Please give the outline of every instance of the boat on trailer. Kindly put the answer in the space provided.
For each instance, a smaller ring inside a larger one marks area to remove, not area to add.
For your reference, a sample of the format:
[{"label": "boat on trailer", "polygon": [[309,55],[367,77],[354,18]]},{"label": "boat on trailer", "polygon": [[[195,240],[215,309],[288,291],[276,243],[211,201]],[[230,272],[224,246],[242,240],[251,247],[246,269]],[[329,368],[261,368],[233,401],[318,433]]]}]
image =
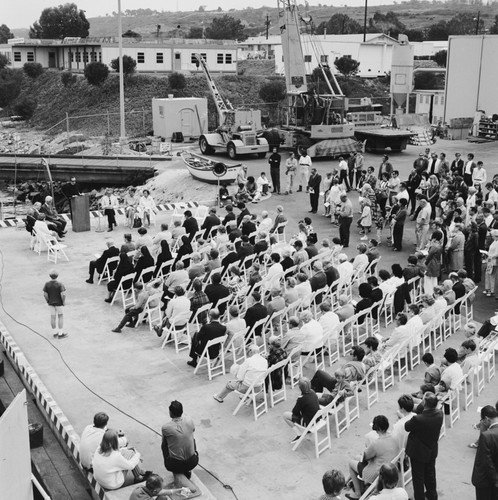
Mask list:
[{"label": "boat on trailer", "polygon": [[[235,182],[242,167],[242,163],[234,164],[228,164],[211,159],[188,151],[183,151],[181,156],[187,168],[194,179],[211,184],[215,184],[219,182],[231,184]],[[223,175],[219,174],[224,171]]]}]

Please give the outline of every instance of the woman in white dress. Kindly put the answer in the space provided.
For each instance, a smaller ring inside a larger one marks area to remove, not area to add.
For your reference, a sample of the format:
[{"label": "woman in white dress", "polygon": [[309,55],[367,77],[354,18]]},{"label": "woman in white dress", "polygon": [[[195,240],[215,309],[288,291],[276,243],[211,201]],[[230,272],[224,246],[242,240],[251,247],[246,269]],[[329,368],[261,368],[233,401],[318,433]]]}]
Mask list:
[{"label": "woman in white dress", "polygon": [[147,226],[150,226],[151,218],[154,218],[156,211],[157,213],[156,205],[153,199],[150,195],[150,190],[145,189],[142,196],[140,197],[139,206],[139,211],[142,217],[145,226],[145,222],[147,219]]}]

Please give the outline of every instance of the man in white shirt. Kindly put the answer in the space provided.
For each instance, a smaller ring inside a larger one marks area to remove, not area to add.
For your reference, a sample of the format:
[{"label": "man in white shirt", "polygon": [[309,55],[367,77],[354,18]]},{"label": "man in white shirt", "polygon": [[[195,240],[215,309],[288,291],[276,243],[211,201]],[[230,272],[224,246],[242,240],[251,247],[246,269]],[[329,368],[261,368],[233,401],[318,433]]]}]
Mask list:
[{"label": "man in white shirt", "polygon": [[290,354],[292,350],[297,347],[301,348],[303,343],[305,339],[305,336],[299,327],[300,323],[298,316],[290,316],[288,323],[289,329],[282,339],[281,347],[286,350],[287,353]]},{"label": "man in white shirt", "polygon": [[181,286],[185,287],[189,284],[189,280],[188,271],[184,270],[184,266],[183,262],[177,262],[175,267],[175,271],[171,272],[164,282],[164,286],[166,290],[172,290],[169,292],[169,296],[172,296],[172,292],[176,286]]},{"label": "man in white shirt", "polygon": [[411,331],[407,325],[408,319],[406,313],[399,313],[396,317],[396,326],[392,333],[389,337],[384,343],[384,348],[388,349],[399,346],[410,339],[412,335]]},{"label": "man in white shirt", "polygon": [[419,314],[420,310],[419,306],[416,304],[409,304],[407,313],[408,317],[407,327],[412,334],[412,338],[415,343],[421,343],[424,328],[424,324],[422,319]]},{"label": "man in white shirt", "polygon": [[[94,415],[93,424],[86,426],[81,436],[80,441],[79,450],[80,462],[85,469],[91,469],[93,456],[100,445],[104,434],[107,429],[107,426],[109,418],[107,414],[103,412],[100,412]],[[118,431],[119,440],[118,438],[119,448],[125,447],[128,442],[126,437],[122,431]]]},{"label": "man in white shirt", "polygon": [[266,290],[270,290],[273,288],[280,287],[279,281],[283,274],[283,269],[280,263],[280,255],[276,252],[271,254],[271,258],[272,264],[268,270],[267,274],[263,279],[263,285]]},{"label": "man in white shirt", "polygon": [[341,156],[340,158],[339,156],[339,166],[338,164],[339,172],[339,179],[340,183],[343,183],[347,191],[350,191],[350,187],[348,177],[348,164],[346,160]]},{"label": "man in white shirt", "polygon": [[461,345],[461,350],[465,356],[465,358],[461,365],[462,371],[463,374],[467,374],[475,369],[479,364],[479,357],[476,351],[476,343],[472,340],[465,340]]},{"label": "man in white shirt", "polygon": [[485,201],[486,201],[493,204],[494,207],[498,202],[498,192],[494,189],[494,185],[490,182],[489,182],[487,183],[486,184],[486,188],[487,192],[484,197]]},{"label": "man in white shirt", "polygon": [[409,432],[404,428],[406,422],[416,415],[413,411],[414,405],[413,398],[409,395],[404,394],[398,400],[398,408],[397,415],[399,420],[393,425],[392,436],[398,441],[400,449],[405,448]]},{"label": "man in white shirt", "polygon": [[324,347],[322,341],[324,332],[322,327],[318,321],[313,318],[311,313],[308,309],[300,313],[300,319],[302,323],[301,331],[304,336],[304,341],[302,345],[302,355],[307,354],[318,348]]},{"label": "man in white shirt", "polygon": [[108,231],[112,231],[114,226],[116,226],[115,212],[119,207],[119,201],[117,197],[113,193],[112,189],[108,188],[105,193],[105,195],[101,198],[100,203],[102,209],[107,217],[108,221]]},{"label": "man in white shirt", "polygon": [[303,149],[299,158],[299,162],[298,181],[299,185],[298,192],[301,192],[304,184],[305,188],[308,193],[308,184],[310,173],[310,169],[312,165],[312,161],[308,154],[306,149]]},{"label": "man in white shirt", "polygon": [[473,170],[472,175],[472,181],[474,186],[478,185],[482,188],[486,185],[487,179],[487,175],[486,171],[483,166],[483,162],[482,161],[478,161],[477,163],[477,167]]},{"label": "man in white shirt", "polygon": [[416,232],[417,250],[422,250],[426,247],[428,240],[428,234],[430,221],[432,210],[431,206],[425,197],[420,199],[419,203],[420,205],[420,210],[417,217],[416,224]]},{"label": "man in white shirt", "polygon": [[[235,305],[231,305],[228,310],[229,315],[229,319],[225,326],[227,331],[228,339],[227,337],[226,345],[229,344],[233,336],[237,334],[245,331],[246,327],[246,323],[244,319],[239,317],[239,308]],[[241,345],[244,341],[244,339],[241,339]]]},{"label": "man in white shirt", "polygon": [[261,214],[262,219],[259,224],[258,229],[257,228],[258,235],[262,233],[269,234],[273,226],[273,222],[268,213],[265,209]]},{"label": "man in white shirt", "polygon": [[464,168],[463,179],[466,185],[471,187],[472,183],[472,176],[473,172],[476,167],[476,165],[474,161],[474,156],[471,152],[467,156],[467,161]]},{"label": "man in white shirt", "polygon": [[189,299],[185,296],[185,292],[184,288],[180,286],[176,286],[174,289],[175,296],[169,301],[166,310],[167,325],[170,324],[172,319],[175,318],[175,325],[178,326],[184,325],[189,320],[191,313],[191,303]]},{"label": "man in white shirt", "polygon": [[169,231],[169,227],[167,223],[162,223],[161,226],[161,231],[154,236],[153,241],[153,247],[156,253],[160,252],[161,241],[165,240],[167,241],[169,246],[171,247],[173,237],[171,231]]},{"label": "man in white shirt", "polygon": [[[256,344],[252,344],[249,348],[249,357],[240,365],[234,364],[230,371],[235,375],[236,380],[230,380],[219,394],[213,394],[213,398],[220,403],[222,403],[227,395],[235,390],[239,392],[245,393],[253,383],[265,373],[268,368],[267,360],[259,354],[259,348]],[[261,384],[263,384],[265,380],[261,380]]]},{"label": "man in white shirt", "polygon": [[352,276],[354,271],[353,264],[348,261],[348,256],[342,253],[338,255],[339,264],[337,267],[340,277],[341,283],[343,284],[347,283]]},{"label": "man in white shirt", "polygon": [[320,310],[322,314],[320,317],[319,322],[322,328],[325,335],[330,335],[330,338],[337,339],[339,332],[338,327],[340,323],[339,317],[336,313],[332,311],[332,307],[330,301],[326,300],[320,304]]},{"label": "man in white shirt", "polygon": [[378,271],[379,277],[379,287],[382,291],[384,297],[392,293],[397,289],[393,282],[392,284],[390,272],[384,269]]},{"label": "man in white shirt", "polygon": [[457,381],[463,376],[463,372],[461,366],[457,363],[458,355],[457,351],[453,348],[447,348],[444,354],[444,358],[448,364],[447,368],[442,372],[441,376],[441,380],[439,384],[435,387],[437,393],[445,393],[451,389],[455,389],[457,386]]}]

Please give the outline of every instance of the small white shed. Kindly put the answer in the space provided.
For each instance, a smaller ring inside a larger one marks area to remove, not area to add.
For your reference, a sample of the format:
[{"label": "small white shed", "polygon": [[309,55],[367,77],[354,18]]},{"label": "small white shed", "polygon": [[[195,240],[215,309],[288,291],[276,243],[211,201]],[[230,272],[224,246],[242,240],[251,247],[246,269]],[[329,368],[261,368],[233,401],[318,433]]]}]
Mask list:
[{"label": "small white shed", "polygon": [[166,98],[152,98],[152,105],[153,125],[154,135],[162,137],[167,141],[171,141],[173,134],[179,132],[183,135],[184,140],[188,140],[193,137],[198,137],[208,131],[208,122],[207,99],[190,97],[184,98],[174,98],[172,94]]}]

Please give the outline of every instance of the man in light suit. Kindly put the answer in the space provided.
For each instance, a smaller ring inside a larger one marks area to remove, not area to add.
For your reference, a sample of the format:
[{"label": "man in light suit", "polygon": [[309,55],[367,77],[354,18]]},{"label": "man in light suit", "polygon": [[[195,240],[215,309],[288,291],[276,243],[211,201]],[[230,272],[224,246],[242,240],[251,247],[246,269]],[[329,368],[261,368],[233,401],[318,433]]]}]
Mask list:
[{"label": "man in light suit", "polygon": [[498,497],[498,413],[497,409],[488,405],[481,409],[481,422],[486,426],[488,426],[488,430],[481,433],[479,440],[471,479],[476,491],[476,500],[496,500]]},{"label": "man in light suit", "polygon": [[[414,500],[437,500],[436,470],[435,465],[438,452],[438,443],[440,431],[443,421],[444,416],[442,411],[436,408],[438,401],[435,394],[426,391],[423,398],[423,412],[413,417],[405,423],[405,430],[409,432],[406,448],[406,453],[410,459],[412,470],[414,496]],[[426,493],[424,495],[424,486]]]}]

